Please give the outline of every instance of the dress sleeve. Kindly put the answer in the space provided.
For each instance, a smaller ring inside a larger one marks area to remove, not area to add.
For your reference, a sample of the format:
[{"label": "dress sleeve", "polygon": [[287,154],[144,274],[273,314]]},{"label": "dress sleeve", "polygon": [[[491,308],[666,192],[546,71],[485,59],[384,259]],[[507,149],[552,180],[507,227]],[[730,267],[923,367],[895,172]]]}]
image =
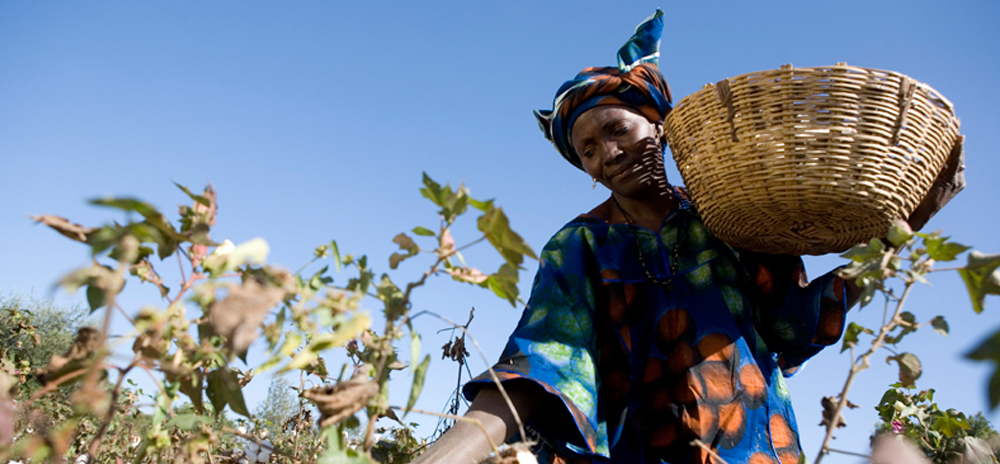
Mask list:
[{"label": "dress sleeve", "polygon": [[[543,249],[529,300],[517,327],[510,337],[500,360],[493,368],[500,380],[506,385],[510,382],[527,382],[548,397],[527,425],[560,453],[580,456],[607,455],[606,437],[598,435],[597,377],[595,366],[595,333],[593,324],[595,303],[594,283],[591,277],[596,275],[594,258],[595,240],[593,233],[586,227],[567,227],[555,235]],[[464,385],[463,394],[471,401],[481,389],[493,383],[487,371]]]},{"label": "dress sleeve", "polygon": [[751,280],[751,289],[756,303],[754,318],[755,328],[769,351],[777,355],[777,363],[786,377],[794,375],[805,362],[824,348],[837,342],[844,329],[847,310],[844,284],[836,269],[810,282],[806,276],[804,266],[800,257],[761,254],[742,251],[739,256]]}]

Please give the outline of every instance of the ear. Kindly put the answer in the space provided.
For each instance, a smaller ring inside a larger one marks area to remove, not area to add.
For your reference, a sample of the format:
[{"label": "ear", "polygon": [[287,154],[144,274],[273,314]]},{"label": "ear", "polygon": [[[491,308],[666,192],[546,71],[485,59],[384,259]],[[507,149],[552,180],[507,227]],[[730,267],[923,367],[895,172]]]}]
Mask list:
[{"label": "ear", "polygon": [[543,133],[546,139],[552,142],[553,140],[551,128],[551,119],[552,111],[546,110],[535,110],[533,113],[536,118],[538,124],[540,129]]}]

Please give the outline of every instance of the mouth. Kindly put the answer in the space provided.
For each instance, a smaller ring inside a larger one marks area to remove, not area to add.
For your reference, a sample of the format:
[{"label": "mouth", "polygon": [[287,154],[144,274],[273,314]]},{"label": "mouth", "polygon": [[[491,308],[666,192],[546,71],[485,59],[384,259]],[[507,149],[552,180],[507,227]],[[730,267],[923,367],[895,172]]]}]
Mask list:
[{"label": "mouth", "polygon": [[632,164],[622,168],[608,176],[609,180],[617,178],[625,174],[633,172],[636,170],[637,166],[636,164]]}]

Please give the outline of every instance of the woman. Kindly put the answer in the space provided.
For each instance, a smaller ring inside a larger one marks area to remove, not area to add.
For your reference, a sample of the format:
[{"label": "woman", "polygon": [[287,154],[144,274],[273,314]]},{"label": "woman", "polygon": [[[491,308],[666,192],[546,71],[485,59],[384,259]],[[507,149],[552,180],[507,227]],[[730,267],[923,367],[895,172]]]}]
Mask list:
[{"label": "woman", "polygon": [[[820,350],[840,339],[846,312],[860,292],[831,272],[807,284],[800,258],[737,252],[713,237],[680,190],[668,185],[663,168],[664,139],[661,123],[671,107],[670,89],[656,67],[663,12],[657,11],[619,52],[618,68],[588,68],[559,88],[552,111],[536,113],[543,131],[563,157],[611,191],[610,199],[564,226],[545,246],[528,305],[495,370],[537,446],[540,462],[684,463],[713,462],[713,452],[730,463],[798,463],[800,454],[796,424],[784,380]],[[473,401],[467,416],[481,421],[494,441],[508,440],[517,429],[512,413],[486,373],[465,385],[464,394]],[[476,462],[490,452],[489,444],[479,427],[460,421],[417,462]]]}]

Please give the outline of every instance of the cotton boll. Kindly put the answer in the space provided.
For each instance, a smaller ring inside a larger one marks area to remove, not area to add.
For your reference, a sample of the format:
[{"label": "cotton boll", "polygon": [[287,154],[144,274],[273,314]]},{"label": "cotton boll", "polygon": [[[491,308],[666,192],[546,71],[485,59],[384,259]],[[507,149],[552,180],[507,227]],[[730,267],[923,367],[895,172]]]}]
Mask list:
[{"label": "cotton boll", "polygon": [[523,450],[518,450],[515,456],[517,460],[518,464],[539,464],[536,458],[531,452]]},{"label": "cotton boll", "polygon": [[257,456],[257,462],[260,463],[268,462],[272,453],[273,449],[273,445],[268,439],[264,439],[261,446]]}]

